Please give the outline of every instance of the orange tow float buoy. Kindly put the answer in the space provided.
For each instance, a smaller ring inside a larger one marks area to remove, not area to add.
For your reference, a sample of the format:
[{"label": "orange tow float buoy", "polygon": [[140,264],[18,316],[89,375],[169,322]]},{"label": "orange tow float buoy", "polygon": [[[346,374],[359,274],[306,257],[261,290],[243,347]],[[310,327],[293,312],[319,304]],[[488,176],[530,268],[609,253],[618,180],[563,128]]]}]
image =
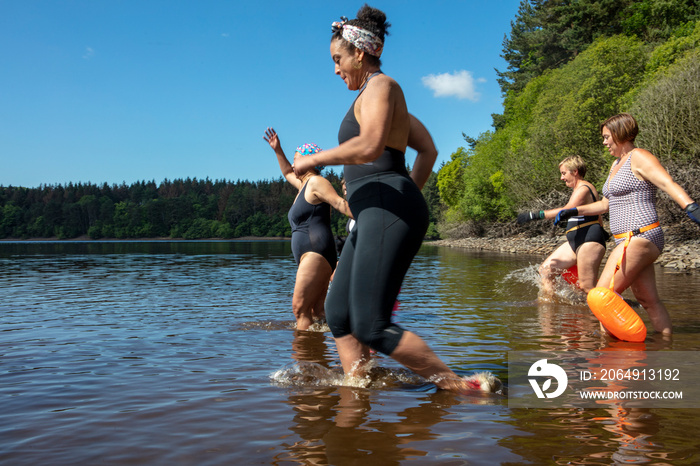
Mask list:
[{"label": "orange tow float buoy", "polygon": [[618,339],[631,342],[642,342],[646,339],[647,330],[642,320],[639,316],[624,300],[619,294],[608,288],[604,287],[597,287],[588,292],[587,301],[589,306],[594,314],[607,330]]},{"label": "orange tow float buoy", "polygon": [[[619,294],[614,291],[614,273],[609,288],[603,287],[597,287],[591,290],[587,296],[587,301],[589,306],[594,314],[602,324],[612,335],[621,340],[632,342],[642,342],[646,339],[647,330],[642,320],[639,316],[624,300]],[[620,269],[627,247],[632,236],[632,231],[626,235],[623,252],[620,256],[617,264],[616,271]]]},{"label": "orange tow float buoy", "polygon": [[570,284],[574,286],[578,286],[578,278],[579,280],[577,267],[578,266],[574,265],[564,271],[561,275],[564,280]]}]

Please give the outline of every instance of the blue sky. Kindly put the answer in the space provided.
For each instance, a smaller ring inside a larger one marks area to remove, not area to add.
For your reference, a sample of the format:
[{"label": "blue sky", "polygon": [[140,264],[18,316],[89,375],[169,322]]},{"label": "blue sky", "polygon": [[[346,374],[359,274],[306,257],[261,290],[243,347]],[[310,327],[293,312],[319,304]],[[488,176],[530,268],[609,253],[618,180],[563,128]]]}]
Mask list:
[{"label": "blue sky", "polygon": [[[280,175],[276,157],[262,138],[266,126],[274,126],[289,157],[299,143],[314,142],[325,149],[337,145],[337,127],[355,96],[335,74],[329,52],[330,24],[342,15],[352,18],[364,2],[315,0],[303,2],[259,0],[249,2],[216,0],[0,0],[0,185],[35,187],[42,184],[115,183],[184,178],[243,180],[277,179]],[[491,128],[491,114],[502,112],[502,99],[494,68],[505,70],[506,64],[501,57],[502,42],[517,12],[520,0],[439,1],[380,0],[368,3],[383,10],[392,24],[382,58],[384,72],[401,83],[410,111],[426,124],[440,152],[436,168],[464,143],[462,132],[474,137]],[[409,151],[406,158],[411,164],[415,154]]]}]

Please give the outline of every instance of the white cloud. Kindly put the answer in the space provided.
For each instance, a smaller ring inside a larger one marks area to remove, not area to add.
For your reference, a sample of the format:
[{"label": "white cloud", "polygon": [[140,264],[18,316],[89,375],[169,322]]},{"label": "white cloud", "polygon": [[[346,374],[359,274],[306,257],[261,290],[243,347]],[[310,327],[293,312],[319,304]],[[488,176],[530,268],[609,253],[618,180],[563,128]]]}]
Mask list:
[{"label": "white cloud", "polygon": [[475,102],[479,100],[481,94],[476,91],[476,84],[486,82],[484,78],[474,79],[472,73],[464,70],[452,73],[433,74],[423,77],[422,81],[425,86],[433,90],[435,97],[456,97],[459,99],[467,99]]},{"label": "white cloud", "polygon": [[92,58],[93,58],[94,54],[95,54],[94,49],[90,47],[86,47],[84,55],[83,54],[82,58],[88,60]]},{"label": "white cloud", "polygon": [[231,35],[228,33],[222,33],[221,36],[223,38],[227,38]]}]

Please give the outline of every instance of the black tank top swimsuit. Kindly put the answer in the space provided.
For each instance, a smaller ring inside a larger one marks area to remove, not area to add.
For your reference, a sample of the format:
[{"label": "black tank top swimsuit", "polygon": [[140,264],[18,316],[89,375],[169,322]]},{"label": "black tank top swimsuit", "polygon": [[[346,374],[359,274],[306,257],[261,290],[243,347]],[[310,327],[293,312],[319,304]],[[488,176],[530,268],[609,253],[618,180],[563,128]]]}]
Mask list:
[{"label": "black tank top swimsuit", "polygon": [[308,181],[303,187],[289,211],[288,219],[292,229],[292,238],[291,242],[292,250],[296,263],[299,264],[302,256],[307,252],[314,252],[322,255],[334,271],[337,260],[335,244],[330,225],[331,210],[330,205],[324,202],[314,205],[305,200],[305,192]]},{"label": "black tank top swimsuit", "polygon": [[[364,164],[344,166],[344,176],[347,183],[365,176],[385,172],[395,172],[403,175],[408,176],[406,168],[404,152],[390,147],[385,147],[384,151],[376,160]],[[356,101],[364,90],[371,79],[382,72],[376,72],[370,76],[360,90],[358,95],[345,116],[340,126],[338,136],[338,140],[340,144],[360,134],[360,127],[359,123],[355,117],[354,110]]]},{"label": "black tank top swimsuit", "polygon": [[[604,230],[599,221],[600,217],[598,214],[594,216],[576,216],[569,219],[566,227],[568,232],[566,235],[569,244],[574,252],[584,243],[593,241],[598,243],[605,247],[609,234]],[[585,185],[591,195],[594,203],[598,200],[589,185]],[[582,226],[572,231],[568,231],[573,228],[592,222],[596,222],[585,226]]]}]

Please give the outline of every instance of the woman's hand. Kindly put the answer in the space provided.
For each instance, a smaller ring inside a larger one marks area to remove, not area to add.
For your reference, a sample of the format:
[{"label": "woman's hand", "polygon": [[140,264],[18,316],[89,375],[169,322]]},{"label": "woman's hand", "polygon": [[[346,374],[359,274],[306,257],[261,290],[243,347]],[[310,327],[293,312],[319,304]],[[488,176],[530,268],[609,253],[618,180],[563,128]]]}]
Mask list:
[{"label": "woman's hand", "polygon": [[273,128],[268,127],[265,132],[263,137],[265,141],[269,143],[270,147],[276,152],[281,149],[281,145],[278,136],[276,132]]},{"label": "woman's hand", "polygon": [[544,219],[545,217],[544,211],[531,211],[527,212],[523,212],[518,214],[517,219],[517,224],[521,225],[533,220]]},{"label": "woman's hand", "polygon": [[281,147],[281,144],[278,136],[276,132],[273,128],[268,127],[265,131],[263,138],[275,152],[282,174],[288,182],[298,189],[301,187],[301,183],[294,174],[293,167],[287,159]]},{"label": "woman's hand", "polygon": [[300,177],[316,166],[317,164],[314,160],[314,156],[312,155],[301,157],[297,157],[292,167],[297,177]]},{"label": "woman's hand", "polygon": [[693,202],[693,203],[687,205],[684,209],[690,219],[696,223],[700,225],[700,208],[697,203]]},{"label": "woman's hand", "polygon": [[558,225],[560,222],[565,221],[574,216],[578,216],[578,210],[577,208],[573,208],[571,209],[564,209],[559,211],[556,216],[554,221],[554,225]]}]

